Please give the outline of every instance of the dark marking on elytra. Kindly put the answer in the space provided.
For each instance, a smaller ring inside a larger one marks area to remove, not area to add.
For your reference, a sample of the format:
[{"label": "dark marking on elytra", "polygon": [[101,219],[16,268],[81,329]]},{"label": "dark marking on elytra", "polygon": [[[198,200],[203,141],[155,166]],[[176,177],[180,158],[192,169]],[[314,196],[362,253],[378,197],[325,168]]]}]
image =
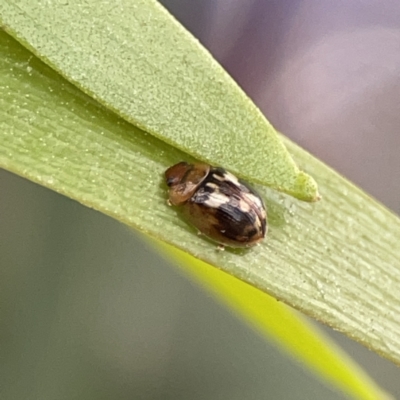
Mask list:
[{"label": "dark marking on elytra", "polygon": [[[182,206],[186,219],[202,233],[220,244],[232,247],[247,247],[252,246],[262,240],[266,233],[267,224],[265,207],[261,198],[252,188],[220,167],[211,167],[205,164],[193,164],[179,163],[167,170],[166,175],[167,182],[173,182],[170,188],[170,197],[172,204]],[[184,197],[185,192],[190,196]],[[190,175],[186,169],[191,171]]]}]

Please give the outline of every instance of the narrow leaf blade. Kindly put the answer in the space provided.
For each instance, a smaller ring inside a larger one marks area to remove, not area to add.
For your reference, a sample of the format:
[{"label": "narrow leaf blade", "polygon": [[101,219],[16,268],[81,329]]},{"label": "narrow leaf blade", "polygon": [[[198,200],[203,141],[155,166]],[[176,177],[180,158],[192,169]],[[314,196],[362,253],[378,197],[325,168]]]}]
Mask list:
[{"label": "narrow leaf blade", "polygon": [[324,202],[314,205],[301,203],[261,187],[258,188],[268,204],[271,230],[267,241],[257,248],[247,252],[227,251],[221,254],[215,251],[214,246],[199,237],[169,208],[165,206],[165,188],[161,182],[164,168],[186,156],[179,151],[133,127],[106,110],[78,91],[1,33],[0,84],[0,164],[8,169],[67,195],[180,248],[240,278],[344,332],[394,361],[399,362],[399,327],[400,251],[397,245],[400,234],[399,219],[321,163],[287,140],[287,145],[300,164],[306,165],[322,183]]},{"label": "narrow leaf blade", "polygon": [[121,0],[117,2],[100,2],[96,0],[63,3],[62,8],[58,2],[17,0],[12,2],[0,0],[0,18],[6,30],[47,63],[80,88],[133,124],[196,158],[217,165],[222,165],[240,176],[290,194],[302,200],[313,201],[318,199],[317,186],[312,178],[298,169],[273,128],[255,106],[203,47],[167,13],[156,0]]},{"label": "narrow leaf blade", "polygon": [[317,329],[288,307],[275,299],[249,285],[222,272],[199,260],[195,260],[186,253],[160,242],[155,242],[158,248],[162,249],[177,262],[178,266],[187,274],[209,291],[219,300],[233,309],[254,329],[274,342],[285,351],[296,357],[323,379],[345,393],[358,399],[390,399],[391,397],[385,393],[371,381],[367,375],[339,348]]}]

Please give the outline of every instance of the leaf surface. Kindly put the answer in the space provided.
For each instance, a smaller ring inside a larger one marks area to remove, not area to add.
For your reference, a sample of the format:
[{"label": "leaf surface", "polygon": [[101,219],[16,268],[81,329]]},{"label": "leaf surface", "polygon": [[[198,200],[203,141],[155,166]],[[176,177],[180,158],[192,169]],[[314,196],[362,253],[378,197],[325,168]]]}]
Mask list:
[{"label": "leaf surface", "polygon": [[290,194],[303,200],[312,201],[318,199],[317,185],[312,178],[298,169],[274,129],[250,100],[205,49],[154,0],[121,0],[114,2],[100,2],[93,0],[82,2],[58,2],[18,0],[12,1],[0,0],[0,18],[6,30],[39,57],[84,91],[133,124],[196,158],[214,165],[221,165],[242,177]]},{"label": "leaf surface", "polygon": [[165,205],[166,193],[162,175],[167,167],[182,159],[191,159],[188,155],[121,119],[78,90],[8,37],[5,33],[0,32],[0,166],[66,195],[183,250],[241,279],[347,334],[394,361],[400,363],[399,291],[400,287],[399,248],[400,226],[399,219],[334,172],[289,141],[283,139],[300,166],[305,166],[319,181],[325,201],[315,204],[306,204],[261,186],[256,187],[267,203],[269,214],[270,234],[261,246],[247,251],[228,250],[222,253],[215,251],[215,246],[197,235],[180,217],[179,213]]}]

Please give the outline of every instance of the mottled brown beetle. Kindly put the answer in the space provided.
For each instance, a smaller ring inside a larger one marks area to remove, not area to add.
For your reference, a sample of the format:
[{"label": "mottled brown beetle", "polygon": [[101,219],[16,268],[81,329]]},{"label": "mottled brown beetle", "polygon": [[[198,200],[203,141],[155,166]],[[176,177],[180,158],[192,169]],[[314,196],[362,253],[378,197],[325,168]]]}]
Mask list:
[{"label": "mottled brown beetle", "polygon": [[261,241],[265,236],[267,230],[266,209],[262,200],[256,192],[233,175],[222,168],[203,164],[191,164],[184,162],[180,162],[165,171],[166,182],[169,187],[169,201],[171,205],[180,206],[186,219],[202,233],[223,246],[236,247],[250,247]]}]

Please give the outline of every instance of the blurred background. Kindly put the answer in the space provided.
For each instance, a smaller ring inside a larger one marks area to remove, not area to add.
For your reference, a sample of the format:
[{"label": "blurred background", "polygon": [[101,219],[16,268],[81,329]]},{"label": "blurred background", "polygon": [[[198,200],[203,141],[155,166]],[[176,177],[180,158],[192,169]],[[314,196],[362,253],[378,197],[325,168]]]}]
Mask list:
[{"label": "blurred background", "polygon": [[[0,216],[0,264],[1,268],[0,295],[1,345],[0,356],[0,399],[8,399],[222,399],[340,399],[344,398],[254,332],[155,253],[136,235],[115,221],[65,198],[4,171],[0,171]],[[400,3],[396,0],[331,1],[303,0],[163,0],[164,6],[204,44],[254,101],[276,128],[354,182],[395,212],[400,213],[400,138],[398,131],[400,120]],[[326,327],[321,327],[332,337],[385,389],[396,398],[400,398],[399,368],[363,347]]]}]

